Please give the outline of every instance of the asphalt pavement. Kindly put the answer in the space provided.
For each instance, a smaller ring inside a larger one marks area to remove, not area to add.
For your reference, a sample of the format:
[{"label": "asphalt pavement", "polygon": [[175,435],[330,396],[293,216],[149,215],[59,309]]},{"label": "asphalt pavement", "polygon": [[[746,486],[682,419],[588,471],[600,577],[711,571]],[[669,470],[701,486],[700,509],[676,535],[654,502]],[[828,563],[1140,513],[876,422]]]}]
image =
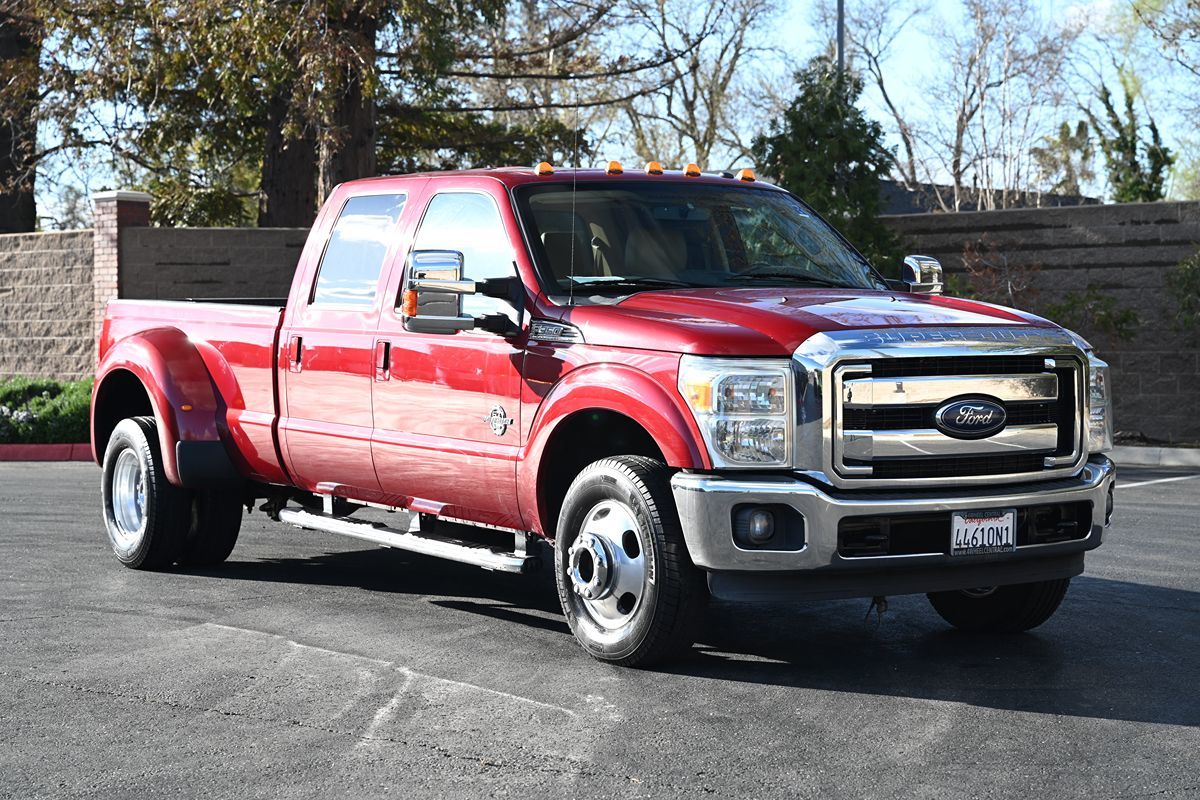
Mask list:
[{"label": "asphalt pavement", "polygon": [[1051,798],[1200,797],[1200,474],[1123,468],[1116,523],[1052,621],[1029,634],[996,638],[950,631],[921,596],[894,598],[882,621],[864,620],[868,601],[817,602],[787,606],[715,605],[692,656],[667,670],[635,672],[588,659],[570,636],[548,579],[495,574],[272,523],[260,512],[249,516],[230,562],[210,571],[153,573],[124,569],[111,556],[100,520],[97,467],[86,464],[0,464],[0,797],[516,797],[652,797]]}]

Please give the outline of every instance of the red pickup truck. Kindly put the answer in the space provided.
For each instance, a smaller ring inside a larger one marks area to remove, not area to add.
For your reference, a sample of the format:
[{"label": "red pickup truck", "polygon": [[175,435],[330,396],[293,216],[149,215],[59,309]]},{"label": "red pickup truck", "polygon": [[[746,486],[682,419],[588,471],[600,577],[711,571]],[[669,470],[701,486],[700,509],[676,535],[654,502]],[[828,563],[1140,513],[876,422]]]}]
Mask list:
[{"label": "red pickup truck", "polygon": [[[743,171],[736,176],[648,168],[635,174],[612,164],[607,170],[497,169],[388,177],[346,183],[334,191],[315,222],[286,299],[111,302],[103,325],[91,416],[94,456],[103,467],[103,513],[112,547],[123,565],[145,569],[220,563],[234,548],[243,512],[259,502],[275,520],[497,570],[525,573],[551,548],[561,606],[581,645],[597,659],[630,665],[657,663],[693,643],[708,597],[750,601],[924,593],[949,624],[979,631],[1024,631],[1050,618],[1111,520],[1114,481],[1107,367],[1078,336],[1026,312],[941,296],[941,268],[932,258],[909,256],[899,281],[888,282],[842,237],[798,198]],[[388,526],[373,509],[410,511],[411,525]]]}]

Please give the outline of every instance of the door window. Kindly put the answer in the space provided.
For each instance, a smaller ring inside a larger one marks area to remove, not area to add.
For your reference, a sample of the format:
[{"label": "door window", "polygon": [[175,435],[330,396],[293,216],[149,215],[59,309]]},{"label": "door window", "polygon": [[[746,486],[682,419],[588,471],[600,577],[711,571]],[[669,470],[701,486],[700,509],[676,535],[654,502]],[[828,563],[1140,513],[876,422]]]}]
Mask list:
[{"label": "door window", "polygon": [[321,261],[311,303],[370,306],[374,302],[379,278],[392,237],[406,200],[404,194],[389,194],[351,197],[342,208]]},{"label": "door window", "polygon": [[[463,253],[463,279],[478,280],[515,275],[512,247],[497,206],[491,197],[483,194],[466,192],[446,192],[434,196],[428,207],[415,240],[414,250],[454,250]],[[514,314],[513,309],[501,300],[468,294],[463,299],[464,314],[475,315],[494,313]]]}]

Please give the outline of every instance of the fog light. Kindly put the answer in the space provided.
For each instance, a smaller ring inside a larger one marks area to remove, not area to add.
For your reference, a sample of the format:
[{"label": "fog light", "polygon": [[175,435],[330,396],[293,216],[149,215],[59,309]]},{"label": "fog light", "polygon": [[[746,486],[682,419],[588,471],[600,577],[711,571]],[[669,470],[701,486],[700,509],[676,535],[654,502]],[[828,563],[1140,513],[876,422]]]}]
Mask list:
[{"label": "fog light", "polygon": [[735,546],[744,550],[801,551],[805,545],[805,527],[803,517],[792,507],[781,504],[739,504],[732,509],[732,536]]},{"label": "fog light", "polygon": [[747,534],[750,541],[755,544],[761,545],[771,540],[775,531],[775,523],[774,516],[769,510],[761,509],[755,509],[750,514]]}]

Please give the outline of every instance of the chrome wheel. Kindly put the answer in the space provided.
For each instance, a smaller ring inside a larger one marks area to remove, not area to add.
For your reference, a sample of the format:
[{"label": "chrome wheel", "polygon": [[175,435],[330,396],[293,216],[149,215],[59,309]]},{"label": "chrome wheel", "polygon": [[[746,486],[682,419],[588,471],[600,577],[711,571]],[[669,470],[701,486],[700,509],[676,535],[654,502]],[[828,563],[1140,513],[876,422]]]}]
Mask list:
[{"label": "chrome wheel", "polygon": [[644,536],[631,508],[618,501],[606,500],[593,507],[587,514],[577,536],[567,552],[568,564],[567,572],[572,589],[589,617],[605,630],[616,630],[627,624],[634,616],[641,605],[650,578]]},{"label": "chrome wheel", "polygon": [[146,477],[142,462],[132,448],[126,448],[120,454],[112,472],[111,497],[114,526],[109,526],[115,547],[124,553],[135,548],[144,530],[146,503]]}]

